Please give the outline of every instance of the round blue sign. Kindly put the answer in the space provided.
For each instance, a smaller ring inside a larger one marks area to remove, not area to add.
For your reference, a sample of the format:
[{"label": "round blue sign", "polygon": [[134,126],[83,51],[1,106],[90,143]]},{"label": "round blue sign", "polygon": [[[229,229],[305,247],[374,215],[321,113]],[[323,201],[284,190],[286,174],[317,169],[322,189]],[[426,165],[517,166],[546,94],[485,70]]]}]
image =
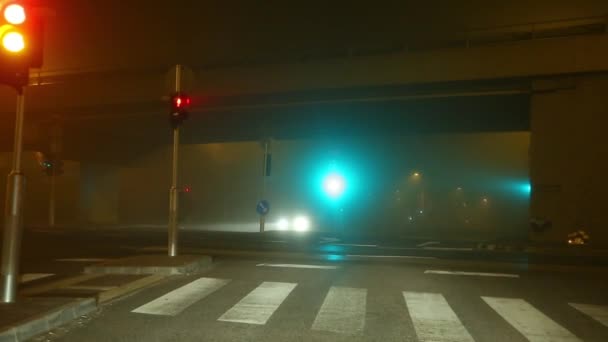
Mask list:
[{"label": "round blue sign", "polygon": [[266,200],[262,200],[258,202],[256,208],[256,212],[260,215],[267,215],[270,209],[270,205],[268,201]]}]

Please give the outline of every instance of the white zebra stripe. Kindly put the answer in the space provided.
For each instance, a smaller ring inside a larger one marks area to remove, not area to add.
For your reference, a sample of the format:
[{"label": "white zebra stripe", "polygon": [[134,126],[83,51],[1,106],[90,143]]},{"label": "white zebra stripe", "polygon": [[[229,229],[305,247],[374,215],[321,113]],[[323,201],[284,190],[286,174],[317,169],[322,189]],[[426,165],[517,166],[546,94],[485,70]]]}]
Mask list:
[{"label": "white zebra stripe", "polygon": [[437,293],[403,292],[406,304],[419,340],[425,342],[441,342],[445,341],[456,342],[473,342],[474,340],[442,295]]},{"label": "white zebra stripe", "polygon": [[589,316],[595,320],[608,327],[608,306],[604,306],[587,304],[569,303],[569,305],[573,307],[579,311]]},{"label": "white zebra stripe", "polygon": [[145,314],[171,316],[175,316],[191,305],[204,298],[230,282],[230,280],[209,278],[200,278],[166,294],[132,311],[132,312]]},{"label": "white zebra stripe", "polygon": [[316,317],[312,327],[313,330],[326,331],[347,334],[361,334],[364,330],[366,310],[366,301],[367,289],[343,287],[331,287]]},{"label": "white zebra stripe", "polygon": [[523,299],[514,298],[481,297],[485,302],[531,342],[546,342],[550,341],[554,342],[581,341],[577,337],[538,310]]},{"label": "white zebra stripe", "polygon": [[264,325],[272,315],[297,285],[294,283],[270,282],[264,282],[242,299],[235,305],[221,316],[218,320],[221,321],[243,323]]}]

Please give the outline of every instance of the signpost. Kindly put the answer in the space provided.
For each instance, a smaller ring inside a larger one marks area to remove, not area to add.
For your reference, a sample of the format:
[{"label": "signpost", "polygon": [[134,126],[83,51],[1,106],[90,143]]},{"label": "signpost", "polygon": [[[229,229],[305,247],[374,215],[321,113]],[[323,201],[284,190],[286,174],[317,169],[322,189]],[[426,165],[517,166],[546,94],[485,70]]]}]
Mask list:
[{"label": "signpost", "polygon": [[265,217],[268,213],[270,210],[270,205],[268,201],[266,200],[262,200],[257,203],[256,210],[256,211],[260,216],[260,233],[264,232],[265,228]]}]

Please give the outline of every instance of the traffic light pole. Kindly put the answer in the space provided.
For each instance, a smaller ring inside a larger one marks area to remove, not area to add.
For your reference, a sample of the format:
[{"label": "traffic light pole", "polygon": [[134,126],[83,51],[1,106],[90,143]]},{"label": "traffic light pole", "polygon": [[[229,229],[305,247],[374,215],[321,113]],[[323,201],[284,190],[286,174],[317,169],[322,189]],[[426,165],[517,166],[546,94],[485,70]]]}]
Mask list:
[{"label": "traffic light pole", "polygon": [[2,263],[1,267],[2,283],[3,287],[2,292],[2,303],[11,303],[15,302],[17,293],[17,287],[19,283],[19,261],[22,235],[23,199],[25,183],[25,178],[23,174],[21,166],[23,143],[24,99],[24,91],[22,87],[19,91],[17,98],[17,102],[12,170],[8,176],[7,185],[7,193],[5,213],[5,226],[2,253]]},{"label": "traffic light pole", "polygon": [[54,169],[53,172],[50,177],[50,183],[49,212],[48,221],[49,227],[54,227],[55,225],[55,211],[56,204],[55,206],[56,196],[56,172]]},{"label": "traffic light pole", "polygon": [[[170,257],[174,257],[178,255],[178,246],[179,230],[178,223],[178,172],[180,131],[179,130],[179,125],[174,125],[173,130],[173,140],[172,163],[172,179],[169,200],[169,218],[168,241],[168,254]],[[182,69],[181,65],[176,65],[175,72],[175,92],[178,93],[181,91],[181,83]]]}]

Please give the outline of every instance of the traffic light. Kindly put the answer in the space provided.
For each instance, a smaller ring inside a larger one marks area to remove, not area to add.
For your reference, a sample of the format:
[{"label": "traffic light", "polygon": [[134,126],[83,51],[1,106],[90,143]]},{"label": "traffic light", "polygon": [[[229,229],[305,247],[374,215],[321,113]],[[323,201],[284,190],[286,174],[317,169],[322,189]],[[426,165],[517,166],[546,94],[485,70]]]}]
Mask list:
[{"label": "traffic light", "polygon": [[16,87],[21,87],[27,85],[28,81],[29,68],[38,68],[42,66],[43,55],[42,51],[43,43],[43,32],[42,21],[39,15],[37,15],[32,7],[27,5],[24,0],[0,0],[0,83],[4,83]]},{"label": "traffic light", "polygon": [[191,98],[187,95],[183,93],[179,92],[171,96],[170,103],[170,119],[173,126],[176,127],[180,125],[183,121],[187,119],[189,115],[188,111],[191,103]]},{"label": "traffic light", "polygon": [[64,168],[63,170],[64,165],[63,161],[52,155],[47,155],[46,153],[38,152],[36,157],[41,167],[43,172],[49,177],[55,175],[62,175],[64,172]]}]

